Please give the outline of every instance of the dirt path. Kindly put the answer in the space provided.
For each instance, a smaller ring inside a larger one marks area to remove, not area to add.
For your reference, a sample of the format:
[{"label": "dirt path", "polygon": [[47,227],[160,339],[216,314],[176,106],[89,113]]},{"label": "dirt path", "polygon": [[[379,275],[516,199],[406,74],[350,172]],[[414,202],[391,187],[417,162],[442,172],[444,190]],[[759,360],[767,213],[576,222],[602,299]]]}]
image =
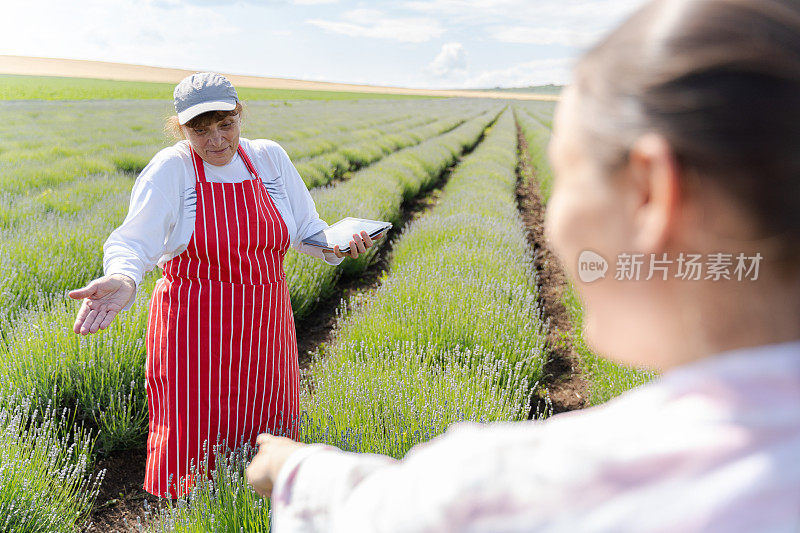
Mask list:
[{"label": "dirt path", "polygon": [[138,532],[137,520],[145,520],[147,504],[153,509],[161,505],[159,499],[144,491],[142,487],[145,475],[146,450],[143,448],[115,453],[97,462],[95,472],[106,469],[106,474],[93,510],[91,516],[91,525],[81,530],[87,533]]},{"label": "dirt path", "polygon": [[544,366],[544,374],[538,399],[531,405],[531,414],[550,412],[554,414],[583,408],[586,404],[587,392],[587,383],[581,375],[578,355],[574,350],[571,340],[572,324],[568,312],[562,303],[563,292],[568,282],[558,259],[546,246],[544,235],[544,211],[534,170],[531,164],[527,142],[519,124],[517,124],[519,154],[517,199],[520,212],[527,229],[529,244],[534,251],[538,277],[537,284],[543,308],[543,319],[549,323],[546,345],[550,357]]}]

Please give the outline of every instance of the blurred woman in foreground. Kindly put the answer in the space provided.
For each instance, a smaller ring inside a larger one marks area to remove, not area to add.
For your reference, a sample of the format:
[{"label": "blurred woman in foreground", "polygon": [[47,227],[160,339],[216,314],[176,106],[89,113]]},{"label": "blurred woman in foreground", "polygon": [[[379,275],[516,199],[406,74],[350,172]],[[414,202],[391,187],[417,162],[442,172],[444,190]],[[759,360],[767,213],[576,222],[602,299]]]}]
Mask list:
[{"label": "blurred woman in foreground", "polygon": [[[272,496],[275,529],[282,531],[800,531],[800,121],[800,3],[796,0],[653,0],[581,58],[557,112],[550,153],[557,180],[546,218],[549,241],[576,282],[585,302],[585,336],[595,350],[616,361],[659,369],[663,377],[600,406],[557,416],[546,421],[484,425],[459,424],[437,439],[415,448],[401,461],[261,435],[259,452],[247,471],[249,480],[260,493]],[[609,261],[608,273],[597,281],[580,282],[579,256],[588,249]]]}]

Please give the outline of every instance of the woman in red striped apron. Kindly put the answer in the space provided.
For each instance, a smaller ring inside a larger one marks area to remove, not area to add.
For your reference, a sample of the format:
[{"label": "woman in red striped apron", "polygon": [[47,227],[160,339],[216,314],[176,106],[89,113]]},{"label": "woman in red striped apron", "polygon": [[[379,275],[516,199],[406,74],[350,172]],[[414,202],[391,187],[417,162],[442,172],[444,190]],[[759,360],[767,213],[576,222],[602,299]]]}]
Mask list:
[{"label": "woman in red striped apron", "polygon": [[[318,218],[312,199],[285,152],[272,141],[239,138],[241,109],[235,89],[225,77],[208,72],[189,76],[176,86],[173,125],[186,139],[158,153],[136,180],[127,218],[104,244],[104,276],[69,294],[74,298],[85,298],[73,329],[84,335],[107,327],[118,312],[130,307],[143,274],[157,264],[164,269],[152,295],[146,341],[147,351],[146,377],[149,411],[145,489],[155,495],[176,498],[192,487],[194,474],[206,459],[210,471],[214,465],[214,447],[223,444],[230,448],[247,443],[254,445],[257,434],[267,432],[296,438],[299,415],[299,374],[294,322],[283,266],[284,257],[290,245],[335,265],[345,256],[337,249],[329,257],[299,241],[328,226]],[[356,257],[373,244],[367,234],[354,235],[349,256]]]}]

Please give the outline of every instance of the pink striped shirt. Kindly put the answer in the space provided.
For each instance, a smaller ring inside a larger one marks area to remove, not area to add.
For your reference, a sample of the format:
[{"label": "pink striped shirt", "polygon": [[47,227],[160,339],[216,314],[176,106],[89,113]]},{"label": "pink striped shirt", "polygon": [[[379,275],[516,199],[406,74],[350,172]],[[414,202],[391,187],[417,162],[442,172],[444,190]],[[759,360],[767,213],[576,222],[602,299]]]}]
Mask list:
[{"label": "pink striped shirt", "polygon": [[277,532],[502,532],[541,531],[564,532],[800,532],[800,341],[729,351],[670,371],[657,380],[594,408],[562,414],[541,422],[499,423],[487,425],[456,424],[440,437],[412,449],[401,462],[375,455],[345,453],[330,446],[312,445],[295,452],[281,470],[273,492],[274,527]]}]

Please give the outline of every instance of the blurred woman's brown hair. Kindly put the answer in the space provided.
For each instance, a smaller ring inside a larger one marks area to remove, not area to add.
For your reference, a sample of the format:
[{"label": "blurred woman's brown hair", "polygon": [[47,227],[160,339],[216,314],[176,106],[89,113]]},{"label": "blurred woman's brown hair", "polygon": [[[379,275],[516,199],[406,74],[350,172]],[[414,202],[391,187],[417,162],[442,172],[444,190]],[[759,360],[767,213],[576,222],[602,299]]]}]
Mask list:
[{"label": "blurred woman's brown hair", "polygon": [[[217,122],[231,116],[239,115],[241,121],[244,117],[244,108],[242,103],[238,102],[233,110],[227,111],[210,111],[200,114],[188,121],[185,125],[190,128],[198,128],[209,124],[213,122]],[[172,137],[177,140],[183,140],[185,138],[177,117],[173,115],[167,118],[164,127],[164,131],[167,135]]]},{"label": "blurred woman's brown hair", "polygon": [[800,257],[800,3],[796,0],[660,0],[645,7],[586,54],[575,68],[575,83],[583,108],[588,139],[604,168],[612,172],[625,161],[630,145],[646,131],[663,134],[673,149],[676,162],[688,177],[682,190],[693,190],[692,180],[703,180],[749,209],[763,238],[774,238],[789,259]]}]

